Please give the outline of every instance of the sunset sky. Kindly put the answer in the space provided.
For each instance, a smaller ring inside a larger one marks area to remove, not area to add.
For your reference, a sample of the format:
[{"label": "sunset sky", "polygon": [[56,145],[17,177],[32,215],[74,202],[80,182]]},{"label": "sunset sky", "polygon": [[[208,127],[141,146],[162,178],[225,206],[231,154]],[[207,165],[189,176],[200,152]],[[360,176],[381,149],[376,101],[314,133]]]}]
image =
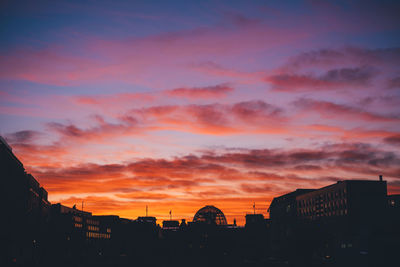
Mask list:
[{"label": "sunset sky", "polygon": [[400,5],[398,1],[2,1],[0,8],[1,17],[0,60],[0,134],[6,139],[26,168],[48,191],[50,201],[70,206],[84,202],[85,209],[96,214],[113,214],[132,219],[145,215],[145,206],[149,205],[149,214],[161,220],[169,218],[170,209],[174,219],[186,218],[191,221],[195,212],[204,205],[214,205],[222,210],[231,224],[234,218],[241,224],[256,202],[256,211],[267,216],[267,208],[272,198],[298,188],[317,188],[345,179],[377,179],[380,173],[388,181],[388,193],[400,193]]}]

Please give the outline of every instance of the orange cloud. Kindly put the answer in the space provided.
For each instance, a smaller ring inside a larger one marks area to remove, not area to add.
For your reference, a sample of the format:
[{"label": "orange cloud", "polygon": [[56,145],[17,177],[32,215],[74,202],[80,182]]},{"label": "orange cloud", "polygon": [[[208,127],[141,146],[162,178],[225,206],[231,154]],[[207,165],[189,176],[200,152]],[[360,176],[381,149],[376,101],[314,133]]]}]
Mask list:
[{"label": "orange cloud", "polygon": [[[243,216],[253,201],[260,201],[265,205],[275,196],[299,188],[318,188],[339,180],[359,177],[376,179],[378,174],[383,174],[391,184],[390,190],[397,190],[394,186],[400,177],[400,158],[393,153],[360,143],[349,144],[339,143],[311,149],[277,150],[249,150],[213,152],[209,151],[197,156],[191,155],[169,159],[144,159],[118,164],[84,164],[67,167],[54,167],[33,169],[33,174],[49,192],[51,199],[64,201],[65,195],[81,195],[85,202],[90,202],[91,211],[98,213],[115,213],[130,217],[139,215],[139,207],[148,202],[155,206],[155,214],[162,217],[173,207],[177,215],[188,219],[190,214],[194,213],[193,209],[208,204],[214,204],[223,207],[230,219],[236,218],[242,221],[238,216]],[[332,172],[338,174],[343,171],[347,174],[346,178],[331,176]],[[72,204],[72,200],[76,201],[80,197],[64,202]],[[109,201],[109,205],[103,205],[103,201]],[[298,176],[299,172],[306,176]]]}]

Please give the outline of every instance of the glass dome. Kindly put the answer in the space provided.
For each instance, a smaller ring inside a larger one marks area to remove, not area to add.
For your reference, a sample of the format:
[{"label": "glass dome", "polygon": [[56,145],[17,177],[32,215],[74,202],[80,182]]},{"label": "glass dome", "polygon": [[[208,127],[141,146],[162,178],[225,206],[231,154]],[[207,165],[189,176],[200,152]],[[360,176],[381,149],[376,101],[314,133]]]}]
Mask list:
[{"label": "glass dome", "polygon": [[226,218],[222,211],[217,208],[213,206],[206,206],[197,211],[197,212],[194,217],[193,222],[203,222],[208,224],[225,225],[227,224]]}]

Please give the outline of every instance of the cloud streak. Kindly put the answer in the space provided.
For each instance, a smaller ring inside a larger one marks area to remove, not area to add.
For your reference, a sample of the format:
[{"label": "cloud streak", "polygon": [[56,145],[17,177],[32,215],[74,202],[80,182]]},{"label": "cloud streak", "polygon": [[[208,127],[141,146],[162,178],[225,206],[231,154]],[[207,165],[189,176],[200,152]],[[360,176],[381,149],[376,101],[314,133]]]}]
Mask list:
[{"label": "cloud streak", "polygon": [[288,74],[280,74],[269,76],[265,80],[272,85],[275,90],[286,91],[310,91],[318,89],[323,90],[340,89],[352,87],[360,87],[368,85],[369,83],[375,75],[374,71],[369,67],[358,67],[356,68],[348,68],[332,69],[319,76],[312,75]]},{"label": "cloud streak", "polygon": [[226,95],[234,90],[233,88],[227,85],[221,84],[222,85],[210,86],[206,87],[184,88],[179,88],[168,90],[165,91],[165,94],[172,97],[176,97],[194,99],[202,99],[217,98],[226,96]]}]

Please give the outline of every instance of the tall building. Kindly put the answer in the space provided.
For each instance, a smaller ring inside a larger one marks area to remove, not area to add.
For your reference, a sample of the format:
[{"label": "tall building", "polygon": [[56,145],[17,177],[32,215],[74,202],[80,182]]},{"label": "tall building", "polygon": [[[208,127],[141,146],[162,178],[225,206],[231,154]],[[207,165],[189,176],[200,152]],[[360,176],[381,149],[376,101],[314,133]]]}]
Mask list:
[{"label": "tall building", "polygon": [[291,250],[294,243],[294,240],[297,227],[297,204],[296,197],[300,196],[309,192],[315,191],[315,189],[298,189],[294,191],[275,198],[272,201],[268,210],[270,215],[270,246],[273,251],[277,253],[286,251]]},{"label": "tall building", "polygon": [[294,191],[278,197],[275,197],[272,201],[268,210],[270,214],[270,218],[274,220],[291,220],[297,216],[297,204],[296,197],[309,192],[315,191],[315,189],[298,189]]},{"label": "tall building", "polygon": [[313,221],[323,219],[345,217],[358,222],[372,219],[381,212],[385,210],[386,204],[387,186],[386,181],[354,180],[346,180],[344,181],[339,181],[335,184],[324,187],[317,190],[300,195],[296,197],[297,207],[297,217],[303,220]]},{"label": "tall building", "polygon": [[23,263],[30,261],[36,257],[36,252],[41,249],[42,245],[45,241],[44,239],[50,212],[50,203],[47,198],[47,192],[37,181],[34,177],[26,172],[23,165],[14,154],[11,148],[4,139],[0,136],[0,171],[2,183],[0,187],[0,196],[3,204],[2,211],[6,219],[0,220],[0,229],[4,229],[0,233],[0,238],[2,241],[0,245],[0,253],[5,253],[8,257],[12,257],[12,261]]},{"label": "tall building", "polygon": [[382,234],[383,223],[386,219],[387,212],[387,183],[381,179],[375,181],[367,180],[345,180],[319,189],[309,190],[297,190],[274,199],[270,205],[271,231],[272,248],[284,254],[290,255],[298,261],[304,260],[306,262],[310,260],[304,258],[311,255],[326,261],[335,257],[336,262],[342,264],[361,264],[375,259],[372,252],[376,253],[377,249],[373,247]]}]

